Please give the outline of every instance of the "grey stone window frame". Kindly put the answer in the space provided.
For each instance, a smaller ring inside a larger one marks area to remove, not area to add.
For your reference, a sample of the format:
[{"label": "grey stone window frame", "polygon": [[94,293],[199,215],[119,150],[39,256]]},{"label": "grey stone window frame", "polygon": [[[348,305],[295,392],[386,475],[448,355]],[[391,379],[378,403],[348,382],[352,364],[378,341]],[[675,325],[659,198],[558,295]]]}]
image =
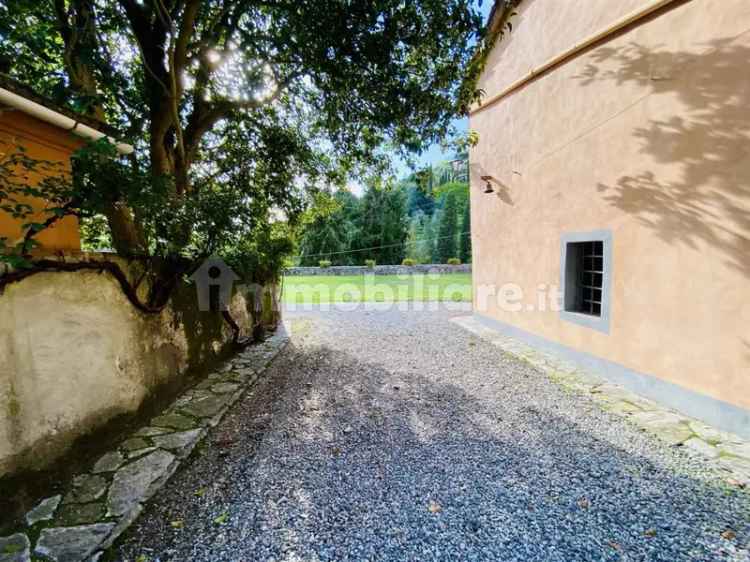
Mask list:
[{"label": "grey stone window frame", "polygon": [[[560,305],[560,319],[607,334],[610,329],[611,307],[611,288],[613,264],[612,255],[612,231],[607,229],[582,232],[562,233],[560,245],[561,258],[560,279],[561,300]],[[572,243],[584,243],[587,242],[603,242],[603,264],[601,310],[598,316],[567,310],[566,296],[569,292],[570,285],[577,282],[569,277],[570,268],[568,266],[568,245]]]}]

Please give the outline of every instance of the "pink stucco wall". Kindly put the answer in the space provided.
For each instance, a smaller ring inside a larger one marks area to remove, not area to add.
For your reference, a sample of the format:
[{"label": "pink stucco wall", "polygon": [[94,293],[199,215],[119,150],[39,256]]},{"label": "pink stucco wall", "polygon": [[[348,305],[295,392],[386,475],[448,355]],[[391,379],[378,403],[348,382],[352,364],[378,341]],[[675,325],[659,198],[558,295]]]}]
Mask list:
[{"label": "pink stucco wall", "polygon": [[[475,306],[478,312],[536,335],[743,408],[750,408],[750,71],[750,3],[745,0],[695,0],[677,3],[569,60],[501,100],[472,113],[469,127],[479,133],[479,144],[471,151],[471,195],[474,260]],[[584,3],[553,0],[529,0],[520,4],[513,31],[494,50],[480,84],[490,98],[538,65],[648,2],[644,0],[594,0]],[[603,333],[562,320],[555,310],[538,310],[539,285],[560,285],[560,240],[564,233],[611,229],[613,247],[610,333]],[[485,287],[507,284],[518,286],[523,293],[521,310],[509,310],[493,298],[479,298]],[[495,194],[483,194],[482,174],[496,177]]]}]

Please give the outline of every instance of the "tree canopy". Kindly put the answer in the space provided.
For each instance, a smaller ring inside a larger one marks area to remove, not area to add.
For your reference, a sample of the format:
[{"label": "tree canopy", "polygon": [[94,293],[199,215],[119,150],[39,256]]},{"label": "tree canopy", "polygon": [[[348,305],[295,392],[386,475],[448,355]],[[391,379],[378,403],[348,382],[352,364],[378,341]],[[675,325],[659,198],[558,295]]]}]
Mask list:
[{"label": "tree canopy", "polygon": [[[106,216],[113,246],[121,253],[205,253],[250,233],[274,211],[292,219],[300,212],[307,191],[343,182],[357,166],[379,164],[384,146],[413,152],[444,137],[456,112],[479,94],[460,80],[484,31],[479,12],[469,0],[372,1],[221,0],[6,0],[0,7],[0,68],[39,92],[120,129],[137,150],[113,177],[131,179],[117,183],[90,172],[84,180],[94,184],[107,183],[107,197],[79,198],[68,212]],[[81,195],[105,189],[96,185]],[[90,158],[91,171],[101,159]]]}]

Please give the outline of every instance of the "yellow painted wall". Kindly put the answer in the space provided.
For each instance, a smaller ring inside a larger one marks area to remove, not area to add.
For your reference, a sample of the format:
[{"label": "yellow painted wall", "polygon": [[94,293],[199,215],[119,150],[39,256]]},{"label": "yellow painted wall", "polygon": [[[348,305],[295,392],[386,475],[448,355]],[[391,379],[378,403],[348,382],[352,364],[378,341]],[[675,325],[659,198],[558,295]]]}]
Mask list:
[{"label": "yellow painted wall", "polygon": [[[744,408],[750,408],[750,31],[750,3],[745,0],[695,0],[678,3],[568,61],[505,98],[472,114],[469,126],[479,133],[479,144],[470,153],[475,303],[476,311],[531,333]],[[513,32],[494,49],[480,85],[490,98],[540,64],[649,1],[593,0],[583,3],[570,0],[527,0],[520,4]],[[562,320],[556,310],[537,311],[538,285],[560,285],[560,235],[607,228],[613,232],[613,273],[610,333],[606,334]],[[507,283],[517,284],[523,292],[522,311],[509,311],[492,299],[481,299],[481,291]],[[484,195],[481,175],[493,175],[498,181],[494,195]]]},{"label": "yellow painted wall", "polygon": [[[0,114],[0,157],[5,154],[15,152],[18,146],[24,147],[28,156],[37,160],[62,163],[64,169],[69,170],[71,154],[78,148],[83,145],[83,141],[75,137],[71,133],[12,109],[1,109]],[[79,224],[76,217],[67,216],[35,237],[42,245],[36,250],[41,253],[65,250],[80,250]],[[25,219],[17,220],[4,212],[0,212],[0,237],[7,237],[10,243],[20,239],[22,235],[21,225],[27,222],[42,222],[48,218],[48,214],[41,212]],[[47,202],[37,199],[30,203],[34,209],[43,210]]]}]

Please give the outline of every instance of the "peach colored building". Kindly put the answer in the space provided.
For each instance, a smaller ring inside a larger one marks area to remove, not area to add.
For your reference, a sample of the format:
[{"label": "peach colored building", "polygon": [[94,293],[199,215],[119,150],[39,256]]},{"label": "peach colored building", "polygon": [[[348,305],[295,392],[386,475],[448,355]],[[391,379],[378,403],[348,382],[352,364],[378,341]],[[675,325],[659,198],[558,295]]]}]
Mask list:
[{"label": "peach colored building", "polygon": [[[514,27],[493,48],[478,86],[486,92],[482,104],[471,111],[470,128],[479,134],[479,143],[470,153],[475,312],[484,323],[538,346],[553,351],[637,392],[723,428],[750,437],[750,3],[746,0],[526,0],[497,3],[492,24],[503,25],[509,18]],[[489,180],[493,193],[484,193]]]},{"label": "peach colored building", "polygon": [[[42,174],[57,176],[70,170],[70,156],[85,144],[86,140],[93,140],[106,136],[100,131],[109,130],[105,125],[56,106],[51,102],[37,95],[22,85],[6,77],[0,76],[0,160],[22,149],[28,157],[40,162],[51,163],[41,168],[25,181],[32,183],[39,181]],[[75,216],[66,216],[34,237],[41,244],[34,253],[44,253],[80,250],[79,222]],[[0,210],[0,237],[4,237],[10,245],[22,239],[25,230],[21,225],[31,222],[42,222],[49,217],[47,201],[29,198],[28,202],[36,212],[30,216],[18,219]],[[132,152],[130,145],[119,144],[118,149],[123,153]]]}]

